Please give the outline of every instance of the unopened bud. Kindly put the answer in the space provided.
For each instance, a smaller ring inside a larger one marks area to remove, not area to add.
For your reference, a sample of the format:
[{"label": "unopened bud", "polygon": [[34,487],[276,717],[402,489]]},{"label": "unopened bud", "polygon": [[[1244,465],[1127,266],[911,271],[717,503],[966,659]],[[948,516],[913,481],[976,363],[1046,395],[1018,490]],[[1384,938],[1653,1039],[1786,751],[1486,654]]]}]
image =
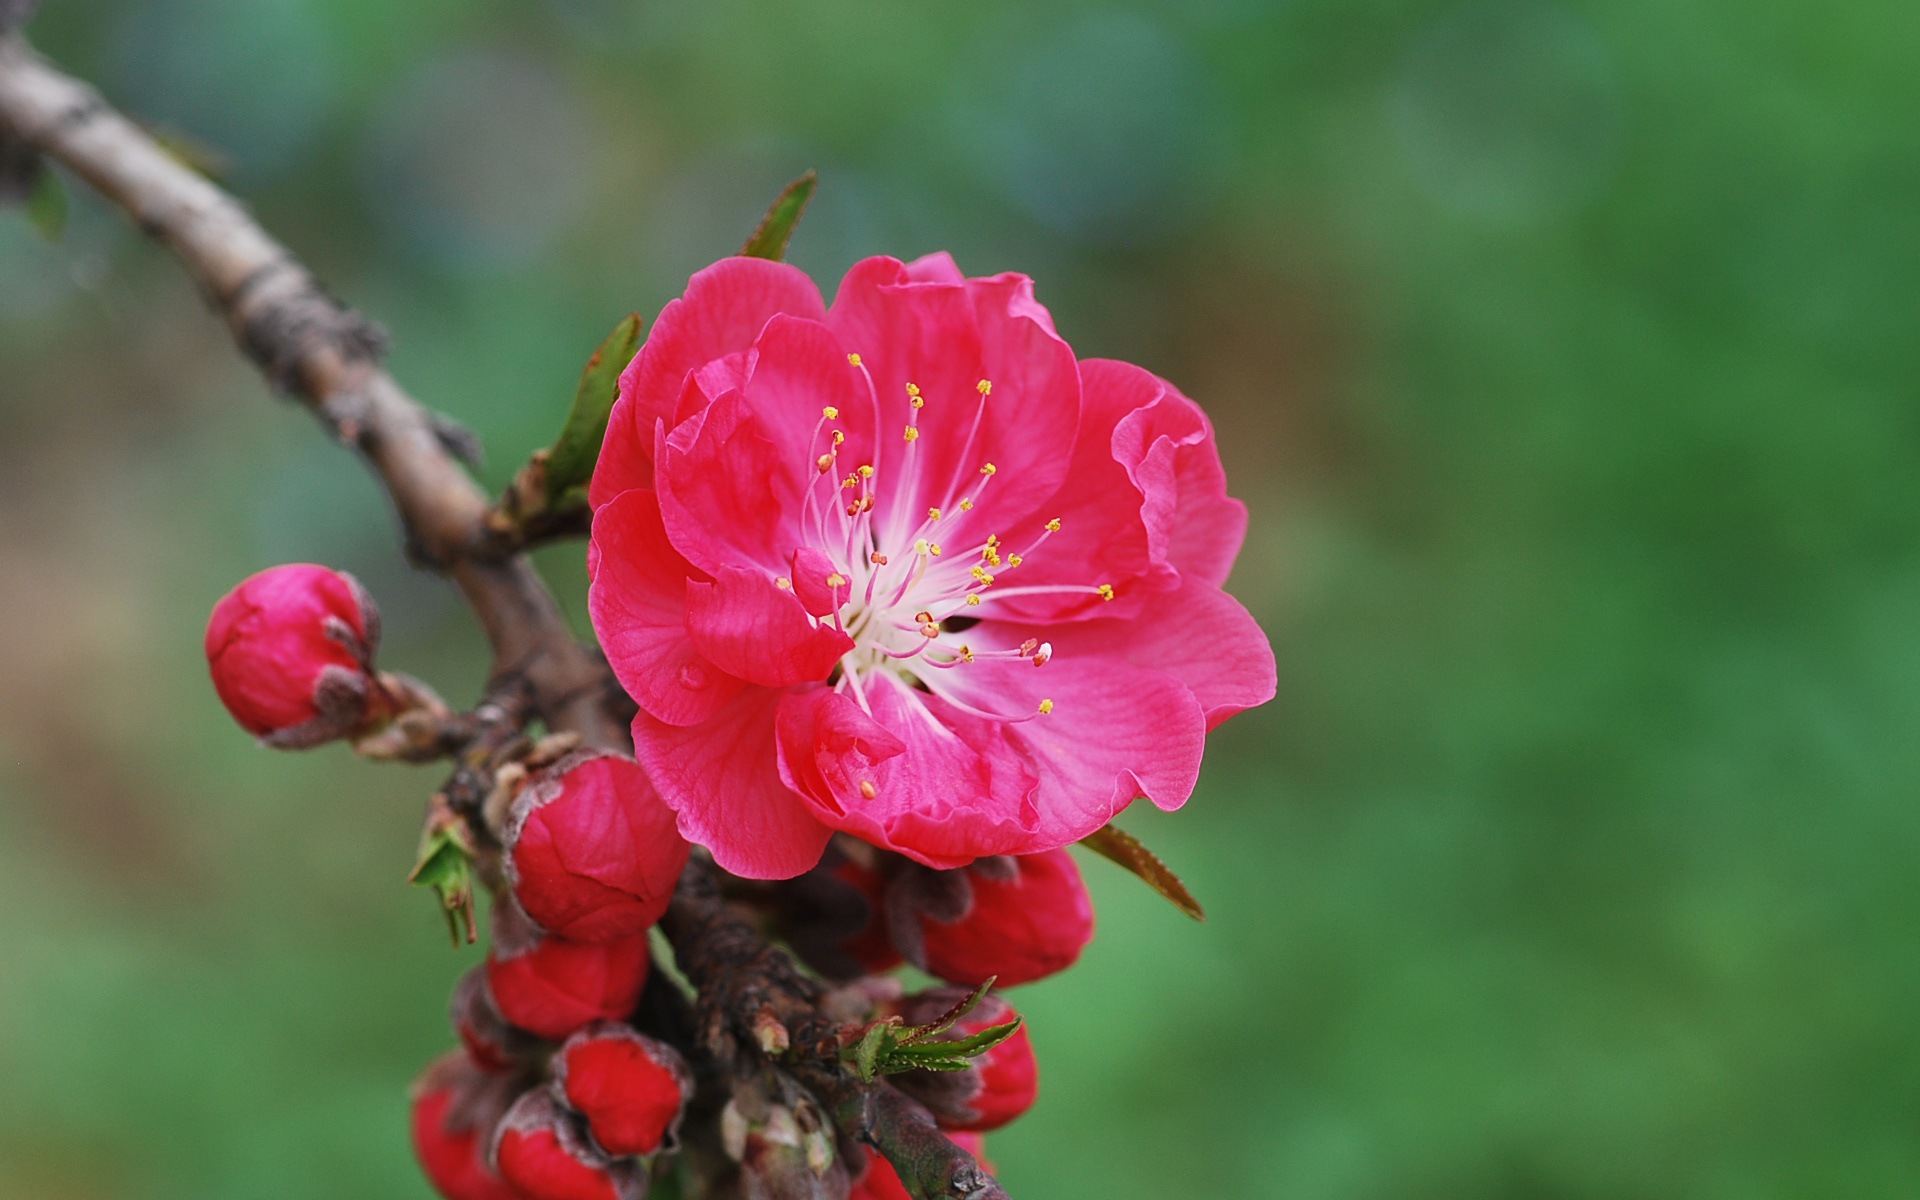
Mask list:
[{"label": "unopened bud", "polygon": [[511,1024],[543,1038],[560,1040],[598,1019],[624,1020],[633,1010],[648,975],[650,947],[645,933],[599,944],[573,942],[538,930],[509,898],[495,905],[492,947],[486,965],[487,984],[500,1014]]},{"label": "unopened bud", "polygon": [[574,1033],[555,1055],[551,1066],[556,1098],[582,1116],[596,1144],[613,1156],[644,1155],[675,1149],[680,1118],[695,1089],[693,1075],[681,1055],[669,1045],[643,1035],[624,1024],[602,1021]]},{"label": "unopened bud", "polygon": [[930,973],[952,983],[974,986],[996,976],[1000,987],[1016,986],[1050,976],[1072,965],[1094,934],[1094,908],[1070,853],[1063,848],[1039,854],[982,860],[963,871],[971,898],[957,919],[946,920],[922,913],[916,916],[919,947],[896,926],[896,941],[917,952],[908,955]]},{"label": "unopened bud", "polygon": [[289,564],[265,570],[244,580],[216,604],[207,627],[204,647],[216,693],[238,723],[266,744],[286,750],[311,747],[360,732],[388,714],[388,702],[373,674],[373,658],[379,639],[379,617],[372,599],[351,575],[310,564]]},{"label": "unopened bud", "polygon": [[544,1088],[522,1094],[501,1121],[493,1145],[493,1160],[500,1174],[525,1200],[643,1200],[648,1190],[648,1175],[644,1164],[634,1158],[611,1158],[599,1150]]},{"label": "unopened bud", "polygon": [[579,751],[536,774],[516,792],[503,829],[507,878],[523,910],[547,932],[576,941],[599,941],[641,934],[664,914],[691,849],[677,831],[675,815],[657,795],[642,769],[629,759],[598,751]]}]

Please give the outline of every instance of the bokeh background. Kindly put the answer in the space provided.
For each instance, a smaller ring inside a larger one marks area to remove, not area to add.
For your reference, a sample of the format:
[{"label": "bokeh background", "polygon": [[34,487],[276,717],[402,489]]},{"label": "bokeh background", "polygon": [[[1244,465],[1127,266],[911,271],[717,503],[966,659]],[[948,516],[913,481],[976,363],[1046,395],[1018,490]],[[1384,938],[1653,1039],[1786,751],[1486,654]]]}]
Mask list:
[{"label": "bokeh background", "polygon": [[[1281,669],[1278,701],[1221,729],[1187,811],[1127,819],[1187,877],[1212,914],[1195,926],[1116,869],[1088,860],[1102,931],[1079,969],[1016,994],[1045,1065],[1042,1104],[989,1146],[1016,1197],[1549,1200],[1920,1195],[1920,334],[1920,22],[1901,0],[1635,0],[1465,4],[1452,0],[968,0],[47,0],[35,39],[127,107],[222,154],[227,180],[344,295],[391,326],[394,369],[421,396],[484,434],[493,487],[554,430],[583,358],[623,312],[654,313],[699,265],[736,247],[780,184],[812,165],[824,182],[791,255],[826,283],[863,254],[951,248],[970,271],[1026,270],[1078,350],[1147,364],[1207,406],[1253,529],[1231,586],[1271,632]],[[81,194],[57,246],[0,213],[0,1198],[425,1198],[405,1145],[405,1085],[447,1042],[443,997],[478,951],[452,952],[427,898],[403,883],[432,769],[371,768],[342,750],[269,755],[228,724],[204,678],[198,639],[209,604],[247,571],[310,559],[358,572],[388,614],[387,663],[468,699],[485,671],[477,631],[448,588],[405,569],[379,491],[296,407],[268,396],[166,258]],[[576,545],[541,558],[578,616],[584,577]]]}]

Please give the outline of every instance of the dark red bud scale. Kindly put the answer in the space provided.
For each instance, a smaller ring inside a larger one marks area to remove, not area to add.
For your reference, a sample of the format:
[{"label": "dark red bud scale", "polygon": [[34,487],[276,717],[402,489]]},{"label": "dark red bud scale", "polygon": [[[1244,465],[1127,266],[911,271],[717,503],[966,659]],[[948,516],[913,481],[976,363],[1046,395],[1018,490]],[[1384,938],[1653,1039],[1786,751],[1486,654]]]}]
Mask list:
[{"label": "dark red bud scale", "polygon": [[414,1085],[411,1137],[417,1158],[430,1183],[445,1200],[519,1200],[518,1194],[498,1176],[486,1160],[485,1151],[493,1129],[511,1097],[502,1078],[480,1070],[463,1052],[455,1051],[433,1063]]}]

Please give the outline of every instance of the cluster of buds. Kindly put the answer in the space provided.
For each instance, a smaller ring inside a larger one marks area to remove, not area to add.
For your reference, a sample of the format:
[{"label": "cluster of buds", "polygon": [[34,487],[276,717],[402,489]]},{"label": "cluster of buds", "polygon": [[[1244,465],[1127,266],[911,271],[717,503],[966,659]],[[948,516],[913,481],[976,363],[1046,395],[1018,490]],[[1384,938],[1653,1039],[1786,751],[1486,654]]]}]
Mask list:
[{"label": "cluster of buds", "polygon": [[[481,729],[480,717],[451,715],[423,684],[374,670],[380,623],[373,601],[349,575],[296,564],[256,574],[218,603],[207,631],[207,653],[217,693],[239,723],[271,747],[303,748],[342,738],[375,758],[454,754],[481,781],[464,804],[438,797],[429,821],[494,889],[489,954],[455,986],[450,1015],[461,1046],[429,1067],[415,1087],[412,1137],[424,1174],[446,1200],[640,1200],[671,1154],[696,1083],[683,1054],[703,1053],[686,1033],[651,1028],[641,1014],[653,964],[649,932],[667,910],[691,850],[641,766],[557,734],[534,744],[513,725],[502,742],[459,741],[446,730]],[[1035,1053],[1013,1007],[986,987],[1029,984],[1071,967],[1093,936],[1093,905],[1067,851],[983,859],[940,872],[841,834],[819,867],[786,885],[745,889],[736,897],[837,988],[850,1041],[900,1030],[912,1051],[879,1068],[892,1085],[920,1102],[961,1148],[981,1157],[983,1136],[1027,1112],[1038,1091]],[[728,1100],[707,1110],[743,1194],[895,1199],[909,1195],[886,1160],[839,1138],[813,1098],[777,1072],[733,1070]],[[908,962],[948,985],[906,996],[888,974]]]}]

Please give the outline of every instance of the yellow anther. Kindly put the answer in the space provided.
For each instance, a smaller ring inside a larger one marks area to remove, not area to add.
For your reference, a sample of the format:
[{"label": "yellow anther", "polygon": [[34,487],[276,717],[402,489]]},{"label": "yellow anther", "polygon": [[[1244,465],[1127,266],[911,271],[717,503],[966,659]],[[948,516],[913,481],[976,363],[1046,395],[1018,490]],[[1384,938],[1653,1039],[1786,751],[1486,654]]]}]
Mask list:
[{"label": "yellow anther", "polygon": [[969,662],[974,661],[973,653],[967,645],[963,644],[959,648],[959,653],[962,661]]},{"label": "yellow anther", "polygon": [[983,568],[979,566],[975,566],[971,570],[972,577],[981,582],[987,584],[991,584],[994,578]]},{"label": "yellow anther", "polygon": [[859,791],[864,798],[869,800],[874,799],[877,795],[877,789],[874,783],[870,780],[862,780],[859,785]]},{"label": "yellow anther", "polygon": [[989,547],[985,552],[985,558],[988,564],[996,568],[1000,567],[1003,564],[1001,558],[996,549]]},{"label": "yellow anther", "polygon": [[1095,590],[1104,601],[1112,601],[1115,597],[1115,592],[1111,584],[1098,584]]},{"label": "yellow anther", "polygon": [[863,478],[872,478],[875,473],[875,468],[870,465],[863,465],[858,468],[858,474]]},{"label": "yellow anther", "polygon": [[912,425],[905,426],[903,437],[906,442],[911,443],[917,440],[920,435],[918,428]]},{"label": "yellow anther", "polygon": [[841,485],[843,489],[850,489],[856,486],[857,482],[857,476],[850,475],[843,480]]},{"label": "yellow anther", "polygon": [[830,468],[834,459],[834,455],[830,454],[823,454],[816,459],[816,465],[820,473],[826,473]]},{"label": "yellow anther", "polygon": [[929,519],[937,521],[941,518],[941,510],[936,507],[930,507],[928,510]]},{"label": "yellow anther", "polygon": [[917,539],[914,545],[916,554],[924,556],[930,552],[930,547],[927,539]]},{"label": "yellow anther", "polygon": [[905,385],[905,389],[909,396],[916,397],[920,396],[921,390],[918,386],[910,382]]},{"label": "yellow anther", "polygon": [[838,430],[833,431],[832,443],[836,446],[843,444],[845,439],[845,435],[844,431]]},{"label": "yellow anther", "polygon": [[847,579],[837,571],[830,574],[826,579],[827,586],[831,589],[837,589],[847,584]]},{"label": "yellow anther", "polygon": [[1042,699],[1039,704],[1038,711],[1042,714],[1050,714],[1054,709],[1054,702],[1050,699]]},{"label": "yellow anther", "polygon": [[966,600],[966,604],[970,606],[977,606],[981,603],[980,598],[977,594],[972,594],[967,596]]},{"label": "yellow anther", "polygon": [[923,408],[925,403],[924,398],[916,394],[911,399],[911,406],[917,410]]},{"label": "yellow anther", "polygon": [[964,498],[959,502],[959,507],[964,511],[969,511],[974,507],[971,498]]},{"label": "yellow anther", "polygon": [[941,556],[942,552],[941,547],[936,543],[929,543],[929,553],[936,557]]},{"label": "yellow anther", "polygon": [[848,353],[847,358],[848,363],[855,367],[861,366],[862,362],[861,356],[857,353]]},{"label": "yellow anther", "polygon": [[792,585],[790,579],[786,577],[776,577],[775,582],[776,589],[785,590],[789,590]]},{"label": "yellow anther", "polygon": [[1061,522],[1059,518],[1055,518],[1048,521],[1045,528],[1048,532],[1058,532],[1061,528]]},{"label": "yellow anther", "polygon": [[833,420],[839,417],[839,409],[835,406],[829,405],[822,408],[824,419]]},{"label": "yellow anther", "polygon": [[990,380],[982,378],[977,385],[977,390],[983,397],[989,395],[993,386]]},{"label": "yellow anther", "polygon": [[1023,560],[1020,555],[1009,555],[1006,564],[1009,569],[1020,566]]},{"label": "yellow anther", "polygon": [[991,462],[986,462],[980,469],[980,474],[987,476],[992,476],[996,474],[998,468]]},{"label": "yellow anther", "polygon": [[990,547],[997,546],[999,542],[997,534],[990,534],[986,540],[986,545]]}]

